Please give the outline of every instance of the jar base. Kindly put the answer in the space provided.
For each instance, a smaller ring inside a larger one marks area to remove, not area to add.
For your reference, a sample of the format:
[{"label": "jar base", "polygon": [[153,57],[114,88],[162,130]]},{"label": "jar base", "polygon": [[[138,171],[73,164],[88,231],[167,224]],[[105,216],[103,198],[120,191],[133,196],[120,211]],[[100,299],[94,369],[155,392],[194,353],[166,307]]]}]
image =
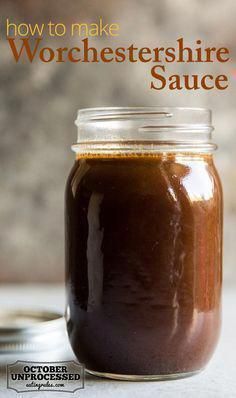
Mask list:
[{"label": "jar base", "polygon": [[97,377],[106,378],[115,380],[128,381],[158,381],[173,380],[185,378],[190,377],[196,375],[202,371],[204,369],[202,369],[195,371],[179,373],[170,374],[150,375],[132,375],[109,373],[93,371],[94,370],[85,369],[86,373],[90,374]]}]

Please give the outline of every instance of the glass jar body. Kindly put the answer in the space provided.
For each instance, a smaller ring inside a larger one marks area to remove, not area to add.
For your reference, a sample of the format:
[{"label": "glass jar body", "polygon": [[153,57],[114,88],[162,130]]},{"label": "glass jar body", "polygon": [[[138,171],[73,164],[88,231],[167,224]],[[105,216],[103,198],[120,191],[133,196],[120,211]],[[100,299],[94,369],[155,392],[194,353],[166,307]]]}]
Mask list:
[{"label": "glass jar body", "polygon": [[66,191],[66,270],[67,292],[67,325],[70,341],[75,354],[90,372],[108,377],[134,379],[159,379],[180,377],[193,374],[205,367],[215,348],[219,335],[221,319],[221,292],[222,274],[221,270],[222,222],[222,198],[221,185],[211,155],[184,153],[150,153],[149,155],[85,156],[77,160],[68,179]]}]

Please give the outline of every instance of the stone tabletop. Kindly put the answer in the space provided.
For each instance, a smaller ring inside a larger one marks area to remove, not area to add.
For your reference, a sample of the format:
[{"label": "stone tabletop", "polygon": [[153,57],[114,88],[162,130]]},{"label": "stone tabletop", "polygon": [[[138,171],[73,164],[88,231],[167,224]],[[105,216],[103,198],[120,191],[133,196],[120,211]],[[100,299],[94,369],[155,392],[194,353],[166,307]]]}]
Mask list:
[{"label": "stone tabletop", "polygon": [[[5,355],[0,355],[0,398],[16,397],[19,398],[30,398],[55,397],[62,398],[66,397],[97,398],[124,398],[132,396],[132,398],[139,398],[143,397],[148,398],[158,397],[163,398],[232,398],[236,396],[236,290],[229,288],[224,290],[223,310],[223,328],[219,345],[213,358],[205,371],[198,375],[190,378],[175,381],[155,382],[120,382],[101,379],[90,376],[86,376],[85,383],[85,388],[72,394],[52,392],[17,393],[6,388],[6,364],[15,362],[20,359],[19,354]],[[48,309],[64,311],[64,290],[63,286],[51,285],[11,285],[0,287],[0,300],[2,308],[23,308]],[[46,355],[45,361],[54,360],[69,360],[74,358],[66,338],[59,350],[49,353],[34,354],[34,360],[43,361],[44,356]],[[31,360],[29,353],[27,360]]]}]

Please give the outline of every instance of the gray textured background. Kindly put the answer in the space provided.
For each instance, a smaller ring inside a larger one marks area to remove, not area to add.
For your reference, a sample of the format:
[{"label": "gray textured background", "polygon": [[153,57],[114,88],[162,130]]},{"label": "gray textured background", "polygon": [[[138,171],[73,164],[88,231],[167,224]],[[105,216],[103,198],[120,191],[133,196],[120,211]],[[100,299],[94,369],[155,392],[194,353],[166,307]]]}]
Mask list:
[{"label": "gray textured background", "polygon": [[[58,281],[63,279],[64,271],[63,203],[65,181],[73,161],[70,145],[75,140],[76,130],[73,123],[78,107],[123,105],[130,106],[146,105],[205,106],[213,109],[216,141],[220,148],[215,158],[223,181],[225,198],[225,282],[230,283],[236,282],[235,251],[236,211],[236,170],[235,166],[236,132],[235,109],[236,91],[236,80],[231,79],[230,86],[225,92],[209,91],[156,92],[149,89],[150,75],[150,65],[134,64],[45,64],[40,62],[15,64],[6,42],[2,37],[0,44],[0,226],[0,282],[29,281]],[[68,23],[81,21],[92,22],[100,15],[108,22],[118,22],[121,26],[121,36],[111,41],[92,42],[100,47],[111,43],[114,47],[130,43],[147,46],[171,45],[181,35],[190,44],[200,38],[210,45],[227,46],[231,49],[232,63],[204,66],[195,65],[188,68],[184,65],[170,66],[168,70],[181,73],[207,72],[232,74],[235,70],[236,38],[236,0],[169,0],[89,1],[57,1],[37,2],[23,0],[19,2],[0,0],[2,25],[7,17],[16,22],[45,22],[51,21]],[[76,39],[70,40],[66,38],[64,42],[69,46],[79,44]],[[63,39],[49,42],[60,47]]]}]

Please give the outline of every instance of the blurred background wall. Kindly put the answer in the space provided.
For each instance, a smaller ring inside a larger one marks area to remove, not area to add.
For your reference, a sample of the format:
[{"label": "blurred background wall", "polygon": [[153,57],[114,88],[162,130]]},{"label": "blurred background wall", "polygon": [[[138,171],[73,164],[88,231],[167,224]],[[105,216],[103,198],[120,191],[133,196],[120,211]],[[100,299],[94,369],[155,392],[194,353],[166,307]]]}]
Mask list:
[{"label": "blurred background wall", "polygon": [[[68,62],[63,64],[35,62],[31,64],[25,62],[15,63],[2,33],[0,41],[0,261],[0,282],[62,282],[64,275],[64,226],[63,207],[65,182],[74,158],[69,146],[75,141],[76,131],[74,124],[77,109],[81,107],[106,106],[135,106],[144,105],[199,106],[212,108],[215,128],[215,140],[219,145],[216,161],[223,181],[225,200],[225,241],[224,258],[226,283],[236,283],[236,249],[235,245],[236,229],[236,169],[235,165],[236,145],[236,81],[231,77],[230,86],[226,91],[155,91],[149,89],[150,79],[150,64],[72,64]],[[225,73],[232,76],[235,72],[236,40],[236,0],[146,0],[112,1],[104,0],[90,1],[84,0],[70,1],[60,0],[38,1],[22,0],[18,2],[11,0],[1,2],[1,24],[7,17],[16,22],[61,22],[68,24],[75,22],[95,22],[100,15],[108,22],[118,22],[122,28],[120,36],[111,40],[105,39],[94,39],[89,42],[103,47],[109,44],[114,47],[134,43],[139,46],[170,46],[181,36],[190,46],[197,38],[210,45],[230,47],[232,62],[225,64],[211,64],[207,66],[197,66],[172,65],[173,73],[211,72],[215,74]],[[44,44],[57,47],[63,44],[63,39],[51,40],[44,39]],[[79,39],[66,37],[64,41],[69,47],[78,44]]]}]

